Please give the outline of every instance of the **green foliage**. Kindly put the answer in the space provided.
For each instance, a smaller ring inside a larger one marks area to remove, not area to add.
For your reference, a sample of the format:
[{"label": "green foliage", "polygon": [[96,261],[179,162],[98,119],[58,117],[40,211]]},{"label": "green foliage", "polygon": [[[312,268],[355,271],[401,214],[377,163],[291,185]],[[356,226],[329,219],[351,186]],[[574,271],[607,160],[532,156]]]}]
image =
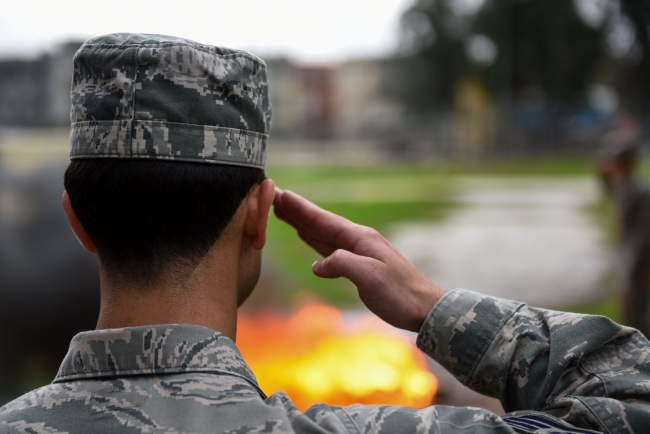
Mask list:
[{"label": "green foliage", "polygon": [[450,21],[447,25],[446,20],[453,17],[447,2],[435,2],[420,0],[402,17],[404,37],[408,40],[406,49],[414,53],[405,58],[403,73],[404,98],[407,107],[415,111],[429,111],[436,108],[451,105],[453,101],[455,86],[457,82],[471,66],[464,54],[464,46],[462,38],[444,28],[454,26]]},{"label": "green foliage", "polygon": [[[584,100],[586,88],[594,79],[595,66],[607,57],[602,41],[603,30],[588,27],[577,15],[573,2],[562,0],[548,0],[544,1],[532,1],[508,8],[494,8],[492,13],[502,20],[504,27],[508,25],[507,20],[511,20],[512,38],[512,50],[511,55],[513,86],[515,92],[528,86],[539,86],[551,102],[579,103]],[[505,45],[505,38],[509,35],[502,35],[500,44]]]},{"label": "green foliage", "polygon": [[632,112],[638,114],[647,114],[649,106],[648,102],[650,98],[650,82],[647,78],[650,73],[650,2],[643,0],[623,0],[622,5],[623,9],[635,28],[636,32],[636,43],[632,58],[625,62],[619,63],[617,86],[621,91],[622,105]]},{"label": "green foliage", "polygon": [[[587,87],[594,83],[614,85],[619,91],[623,108],[639,114],[647,113],[650,85],[646,78],[650,70],[650,43],[648,39],[648,23],[650,19],[650,5],[638,0],[626,0],[620,3],[611,0],[600,3],[604,16],[602,22],[588,24],[578,13],[575,0],[488,0],[475,10],[460,5],[470,3],[451,0],[417,0],[402,16],[401,30],[403,65],[403,99],[406,107],[415,112],[428,112],[454,107],[455,92],[460,82],[469,78],[479,83],[496,99],[529,103],[568,110],[586,103]],[[497,54],[493,61],[481,62],[469,55],[468,44],[477,35],[485,36],[496,46]],[[608,48],[608,42],[625,38],[625,32],[631,32],[637,41],[629,52],[615,54]]]},{"label": "green foliage", "polygon": [[416,111],[429,111],[450,106],[453,102],[456,83],[473,67],[465,55],[464,39],[468,25],[465,18],[456,16],[452,11],[450,2],[419,0],[402,16],[403,49],[407,55],[404,59],[403,80],[403,94],[407,108]]}]

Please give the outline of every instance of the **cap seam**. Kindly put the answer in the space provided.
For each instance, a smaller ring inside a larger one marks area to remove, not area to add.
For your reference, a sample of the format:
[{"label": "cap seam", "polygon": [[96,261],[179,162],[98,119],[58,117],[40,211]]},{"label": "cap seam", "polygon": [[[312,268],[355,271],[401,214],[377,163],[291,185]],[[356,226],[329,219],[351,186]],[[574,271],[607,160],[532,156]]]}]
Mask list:
[{"label": "cap seam", "polygon": [[143,124],[157,122],[167,125],[184,125],[189,127],[210,128],[228,130],[236,132],[244,132],[248,134],[261,136],[268,139],[271,134],[258,132],[257,131],[223,126],[207,125],[179,122],[173,122],[162,120],[126,119],[121,120],[101,120],[79,121],[71,124],[72,129],[76,125],[87,125],[103,123],[120,123],[126,120],[131,124],[131,128],[139,123]]},{"label": "cap seam", "polygon": [[[75,82],[73,77],[72,95],[77,103],[70,112],[74,111],[70,141],[70,158],[132,158],[224,164],[264,168],[267,158],[271,111],[268,93],[267,63],[251,52],[205,44],[188,39],[162,35],[120,33],[89,39],[75,55],[75,63],[80,63],[84,74]],[[213,82],[231,91],[236,91],[247,104],[243,107],[227,105],[211,109],[216,99]],[[149,73],[143,73],[143,65],[156,65],[156,72],[183,78],[164,85],[153,83],[150,88],[142,89],[139,81],[148,79]],[[142,90],[152,97],[152,105],[160,108],[150,114],[140,112],[138,95]],[[108,77],[100,82],[87,81],[86,74],[98,74]],[[175,94],[172,89],[188,89],[185,93]],[[193,116],[196,110],[205,110],[205,115]],[[98,111],[104,104],[109,111]],[[168,122],[169,116],[178,122]]]},{"label": "cap seam", "polygon": [[136,94],[135,90],[136,86],[138,71],[138,62],[139,50],[136,48],[134,53],[133,78],[131,89],[131,94],[132,103],[130,116],[130,120],[128,123],[127,137],[125,145],[126,150],[128,144],[128,154],[133,156],[133,140],[132,142],[134,127],[133,123],[135,119],[136,107]]},{"label": "cap seam", "polygon": [[240,53],[220,54],[210,50],[209,46],[198,45],[194,45],[187,43],[162,43],[160,44],[132,44],[124,45],[102,44],[86,44],[81,47],[80,50],[88,47],[99,48],[126,49],[136,47],[143,48],[147,48],[183,46],[197,49],[204,52],[218,56],[222,58],[237,57],[244,57],[252,61],[256,61],[261,63],[267,68],[266,62],[262,59],[250,53]]},{"label": "cap seam", "polygon": [[265,165],[264,163],[259,164],[227,160],[215,158],[201,157],[191,158],[160,155],[153,156],[149,154],[143,154],[139,153],[129,155],[129,156],[117,154],[100,154],[76,153],[69,156],[70,159],[97,158],[137,159],[149,159],[161,161],[175,161],[195,163],[199,164],[206,163],[239,166],[250,167],[264,169]]}]

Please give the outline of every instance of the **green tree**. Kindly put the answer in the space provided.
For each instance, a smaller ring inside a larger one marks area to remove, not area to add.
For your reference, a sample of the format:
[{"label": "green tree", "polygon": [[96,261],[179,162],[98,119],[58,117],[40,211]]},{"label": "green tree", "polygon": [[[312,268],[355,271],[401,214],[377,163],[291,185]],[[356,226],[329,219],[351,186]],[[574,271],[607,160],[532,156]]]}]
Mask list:
[{"label": "green tree", "polygon": [[[626,0],[622,5],[616,0],[575,1],[561,0],[417,0],[402,16],[401,55],[405,66],[403,93],[405,105],[413,111],[430,111],[452,107],[454,91],[459,81],[468,76],[480,79],[494,98],[505,103],[514,101],[532,87],[539,90],[539,99],[550,107],[573,107],[585,103],[589,86],[596,82],[604,81],[616,86],[623,93],[622,100],[637,108],[649,99],[647,73],[649,63],[647,29],[650,13],[644,0]],[[637,41],[634,47],[615,53],[617,41],[615,32],[629,32],[632,22]],[[630,89],[632,83],[640,92]],[[643,8],[645,16],[638,13]]]},{"label": "green tree", "polygon": [[[620,92],[623,107],[632,113],[644,116],[650,115],[650,75],[650,3],[646,0],[624,0],[621,5],[621,11],[624,15],[623,23],[628,18],[634,34],[634,43],[626,56],[616,62],[616,85]],[[612,32],[616,32],[615,27],[622,24],[619,18],[613,26]]]}]

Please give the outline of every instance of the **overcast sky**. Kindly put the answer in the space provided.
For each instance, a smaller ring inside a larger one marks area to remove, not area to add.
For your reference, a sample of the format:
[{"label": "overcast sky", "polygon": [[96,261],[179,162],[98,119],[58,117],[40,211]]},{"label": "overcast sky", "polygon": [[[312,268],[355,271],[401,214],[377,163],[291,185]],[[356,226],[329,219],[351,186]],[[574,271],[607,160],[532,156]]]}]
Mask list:
[{"label": "overcast sky", "polygon": [[0,57],[31,56],[50,48],[57,43],[73,39],[83,40],[88,37],[115,32],[159,33],[189,38],[203,43],[246,49],[262,56],[272,56],[282,54],[301,62],[310,63],[336,62],[352,57],[369,57],[390,53],[396,46],[400,13],[414,0],[204,0],[180,0],[166,2],[162,0],[109,1],[50,0],[0,0]]}]

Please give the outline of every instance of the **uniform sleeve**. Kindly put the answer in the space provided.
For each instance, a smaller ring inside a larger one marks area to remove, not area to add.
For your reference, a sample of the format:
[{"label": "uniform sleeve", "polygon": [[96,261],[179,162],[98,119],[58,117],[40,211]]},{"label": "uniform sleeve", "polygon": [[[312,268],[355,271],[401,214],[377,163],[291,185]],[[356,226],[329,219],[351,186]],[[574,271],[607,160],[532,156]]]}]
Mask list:
[{"label": "uniform sleeve", "polygon": [[605,317],[576,314],[533,308],[521,303],[499,299],[463,290],[454,290],[445,295],[436,305],[425,320],[417,340],[418,347],[442,365],[464,384],[476,391],[499,399],[509,416],[528,415],[538,412],[558,418],[574,426],[612,433],[645,432],[650,423],[650,343],[640,332],[617,324]]}]

